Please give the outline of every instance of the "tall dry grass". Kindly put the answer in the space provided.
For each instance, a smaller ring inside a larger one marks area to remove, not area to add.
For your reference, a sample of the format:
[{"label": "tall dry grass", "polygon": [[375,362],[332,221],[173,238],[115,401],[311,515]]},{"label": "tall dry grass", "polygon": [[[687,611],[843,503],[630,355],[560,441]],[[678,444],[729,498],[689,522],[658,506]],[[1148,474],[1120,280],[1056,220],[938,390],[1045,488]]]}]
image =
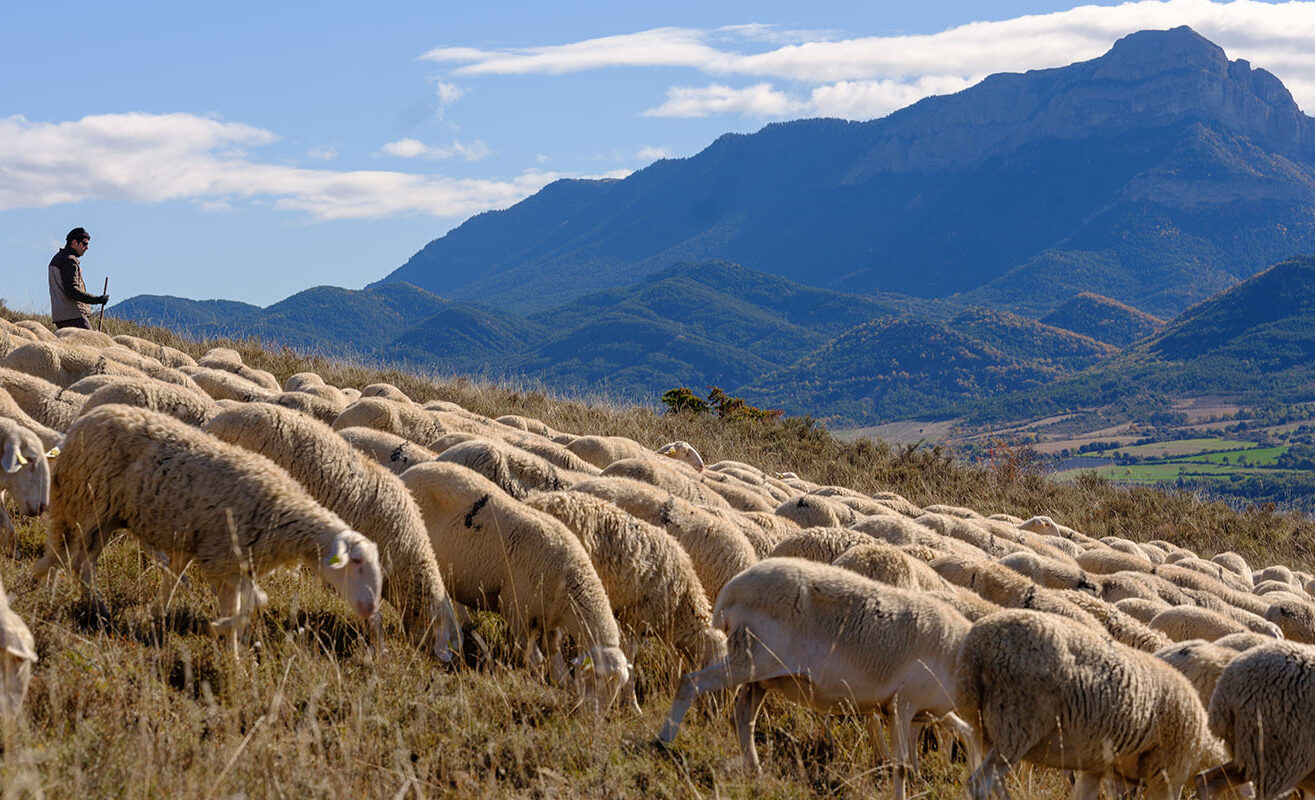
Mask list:
[{"label": "tall dry grass", "polygon": [[[163,617],[151,605],[162,577],[129,537],[120,537],[103,554],[99,580],[112,614],[100,622],[78,601],[75,583],[63,575],[37,585],[27,574],[44,541],[44,522],[20,525],[18,558],[0,557],[0,570],[17,610],[33,629],[39,656],[23,718],[0,728],[1,797],[462,797],[743,798],[865,797],[888,792],[888,772],[875,768],[862,724],[843,718],[827,726],[815,715],[770,699],[758,725],[765,773],[757,777],[740,771],[728,713],[701,708],[688,717],[672,752],[650,743],[669,705],[676,679],[670,655],[647,645],[640,655],[642,715],[614,711],[601,719],[574,704],[574,694],[525,671],[478,660],[473,644],[465,666],[449,670],[406,646],[390,616],[387,653],[375,659],[340,601],[309,576],[285,571],[266,580],[271,606],[256,622],[252,644],[238,660],[207,634],[205,621],[217,612],[209,591],[180,587]],[[192,343],[165,331],[106,319],[107,332],[137,335],[199,355],[213,345],[235,347],[249,364],[273,372],[281,381],[294,372],[313,370],[339,386],[391,382],[418,400],[447,399],[490,417],[511,413],[537,417],[558,430],[628,436],[653,447],[676,438],[692,442],[709,461],[732,459],[866,491],[895,490],[921,505],[945,503],[1025,516],[1042,512],[1093,535],[1164,538],[1207,554],[1235,548],[1257,566],[1277,562],[1309,566],[1314,526],[1305,517],[1262,510],[1239,512],[1186,495],[1117,487],[1098,479],[1060,486],[1008,460],[993,470],[961,465],[943,450],[835,440],[806,420],[728,424],[714,418],[660,415],[657,410],[581,401],[454,378],[436,378],[272,350],[250,341]],[[943,751],[930,751],[911,791],[932,798],[960,797],[966,767]],[[1060,775],[1039,769],[1011,779],[1023,797],[1061,797],[1070,789]],[[478,633],[498,657],[507,650],[496,616],[478,615]]]}]

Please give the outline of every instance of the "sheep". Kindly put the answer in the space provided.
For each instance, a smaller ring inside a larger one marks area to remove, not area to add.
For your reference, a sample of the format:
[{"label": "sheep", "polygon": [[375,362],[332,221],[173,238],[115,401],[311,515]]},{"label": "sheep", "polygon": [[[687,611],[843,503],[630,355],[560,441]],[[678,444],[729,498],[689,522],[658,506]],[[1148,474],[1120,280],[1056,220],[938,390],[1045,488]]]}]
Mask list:
[{"label": "sheep", "polygon": [[262,401],[295,410],[330,426],[346,407],[345,402],[328,399],[315,394],[298,391],[287,391],[273,395]]},{"label": "sheep", "polygon": [[841,527],[809,527],[782,540],[767,556],[772,558],[786,557],[799,558],[829,564],[852,547],[872,543],[874,538],[866,534]]},{"label": "sheep", "polygon": [[557,519],[517,502],[486,478],[460,465],[434,461],[418,464],[400,476],[420,506],[440,566],[452,596],[462,604],[498,610],[506,618],[513,641],[519,645],[523,657],[532,659],[539,632],[545,633],[554,665],[561,654],[561,634],[571,634],[587,653],[575,660],[582,673],[581,690],[599,706],[608,706],[630,679],[630,665],[620,646],[620,635],[605,589],[580,540]]},{"label": "sheep", "polygon": [[925,513],[920,507],[897,493],[886,491],[872,494],[871,498],[907,517],[915,518]]},{"label": "sheep", "polygon": [[649,483],[670,493],[701,506],[730,509],[729,503],[706,484],[700,481],[684,468],[664,459],[660,461],[651,457],[620,459],[603,468],[601,475],[605,477],[622,477]]},{"label": "sheep", "polygon": [[1139,543],[1139,547],[1146,558],[1156,565],[1167,563],[1168,552],[1156,546],[1145,543]]},{"label": "sheep", "polygon": [[282,387],[285,392],[299,391],[306,388],[313,387],[321,387],[327,385],[322,376],[312,371],[304,371],[295,373],[287,378]]},{"label": "sheep", "polygon": [[950,516],[962,519],[983,519],[985,516],[974,510],[969,508],[942,504],[935,504],[923,508],[924,513]]},{"label": "sheep", "polygon": [[778,504],[772,495],[759,487],[754,487],[728,475],[705,471],[702,475],[704,484],[714,492],[722,497],[730,507],[739,512],[762,512],[771,513]]},{"label": "sheep", "polygon": [[550,439],[558,434],[549,427],[539,420],[518,415],[508,414],[494,418],[499,423]]},{"label": "sheep", "polygon": [[11,719],[18,716],[31,678],[32,666],[38,659],[35,649],[35,641],[29,629],[20,616],[11,609],[4,586],[0,583],[0,716]]},{"label": "sheep", "polygon": [[516,447],[526,451],[547,461],[560,470],[564,470],[578,475],[595,476],[602,472],[598,468],[582,459],[564,447],[536,436],[512,432],[498,437]]},{"label": "sheep", "polygon": [[189,391],[178,386],[147,378],[117,380],[93,392],[82,405],[80,414],[85,414],[94,409],[108,404],[123,404],[149,409],[166,414],[194,426],[200,426],[220,411],[218,404],[206,395]]},{"label": "sheep", "polygon": [[1057,536],[1080,543],[1090,543],[1098,541],[1071,528],[1058,524],[1049,516],[1040,515],[1032,517],[1017,525],[1019,529],[1040,534]]},{"label": "sheep", "polygon": [[426,646],[444,663],[461,652],[461,632],[438,567],[420,510],[399,478],[350,445],[326,425],[290,409],[259,403],[231,408],[216,414],[203,428],[218,439],[262,455],[286,470],[314,499],[377,545],[383,573],[383,597],[398,610],[405,631],[417,645]]},{"label": "sheep", "polygon": [[115,335],[112,340],[117,344],[128,348],[142,355],[155,359],[165,366],[176,369],[183,366],[195,367],[197,362],[191,356],[175,348],[130,335]]},{"label": "sheep", "polygon": [[230,348],[214,348],[197,360],[198,367],[220,370],[231,373],[259,386],[268,392],[277,393],[281,391],[282,387],[274,376],[267,371],[250,367],[244,364],[240,354]]},{"label": "sheep", "polygon": [[1080,567],[1090,573],[1105,574],[1130,571],[1151,574],[1158,567],[1143,555],[1137,555],[1113,549],[1096,549],[1086,551],[1077,557],[1077,562]]},{"label": "sheep", "polygon": [[57,336],[47,327],[36,320],[25,319],[18,320],[13,324],[17,327],[25,330],[32,336],[34,341],[59,341]]},{"label": "sheep", "polygon": [[1293,571],[1285,565],[1273,565],[1253,573],[1251,577],[1254,585],[1271,580],[1278,580],[1297,588],[1302,588],[1302,584],[1297,579]]},{"label": "sheep", "polygon": [[1305,593],[1298,587],[1294,587],[1292,584],[1277,580],[1266,580],[1256,585],[1253,590],[1253,594],[1262,595],[1281,592],[1294,594],[1297,592]]},{"label": "sheep", "polygon": [[378,397],[364,397],[346,408],[332,424],[337,431],[347,427],[364,426],[391,433],[427,447],[435,440],[451,430],[427,411],[409,402],[403,403]]},{"label": "sheep", "polygon": [[608,436],[581,436],[566,444],[567,449],[602,470],[615,461],[630,458],[646,458],[651,456],[652,452],[633,440],[624,437]]},{"label": "sheep", "polygon": [[853,546],[839,555],[831,563],[887,585],[910,590],[952,592],[952,585],[938,574],[925,563],[911,556],[894,546],[883,542],[870,542]]},{"label": "sheep", "polygon": [[1269,609],[1265,612],[1264,619],[1269,622],[1278,626],[1284,637],[1301,643],[1315,644],[1315,603],[1295,598],[1279,597],[1274,599]]},{"label": "sheep", "polygon": [[1243,653],[1232,660],[1219,676],[1209,704],[1208,721],[1210,730],[1224,741],[1232,754],[1231,768],[1254,784],[1256,800],[1279,799],[1298,787],[1305,794],[1315,790],[1315,666],[1315,648],[1292,642],[1275,642]]},{"label": "sheep", "polygon": [[62,433],[41,423],[32,417],[18,404],[10,393],[4,389],[0,387],[0,418],[7,418],[36,434],[44,447],[48,450],[57,446],[63,437]]},{"label": "sheep", "polygon": [[1137,543],[1121,537],[1111,536],[1101,537],[1100,542],[1113,550],[1143,559],[1150,560],[1145,551]]},{"label": "sheep", "polygon": [[1097,620],[1114,639],[1124,645],[1147,652],[1155,652],[1171,644],[1172,640],[1162,632],[1155,630],[1139,620],[1112,605],[1081,591],[1064,589],[1057,591],[1058,596],[1085,611]]},{"label": "sheep", "polygon": [[[671,744],[691,703],[703,693],[742,686],[733,714],[744,759],[752,770],[760,769],[753,737],[755,721],[769,690],[823,712],[889,713],[895,762],[895,799],[904,800],[913,721],[919,717],[943,718],[959,732],[970,749],[970,761],[976,762],[975,736],[955,713],[955,699],[950,690],[959,659],[959,648],[971,625],[963,616],[936,598],[883,585],[841,568],[797,559],[765,559],[734,578],[717,597],[713,622],[728,633],[728,654],[724,660],[683,676],[669,712],[658,734],[659,743]],[[876,726],[869,727],[875,741]]]},{"label": "sheep", "polygon": [[1276,640],[1272,637],[1247,631],[1242,633],[1235,633],[1213,640],[1215,645],[1243,652],[1252,648],[1267,645]]},{"label": "sheep", "polygon": [[360,399],[376,397],[408,404],[413,404],[412,399],[399,389],[391,384],[385,383],[377,383],[368,385],[360,390]]},{"label": "sheep", "polygon": [[539,494],[525,501],[525,505],[558,519],[580,539],[606,589],[614,613],[622,626],[637,633],[649,632],[671,646],[698,669],[725,654],[725,637],[711,626],[711,607],[687,553],[663,530],[634,517],[608,501],[580,491],[559,491]]},{"label": "sheep", "polygon": [[814,527],[844,527],[858,522],[861,518],[856,511],[834,499],[817,495],[802,495],[782,502],[773,513],[792,521],[801,528]]},{"label": "sheep", "polygon": [[337,430],[338,435],[395,474],[399,475],[414,464],[434,460],[437,454],[397,435],[364,427],[350,427]]},{"label": "sheep", "polygon": [[1165,564],[1156,568],[1155,575],[1179,586],[1200,599],[1209,598],[1248,612],[1254,615],[1263,616],[1270,604],[1248,590],[1241,591],[1219,581],[1197,570],[1176,565]]},{"label": "sheep", "polygon": [[1204,639],[1192,639],[1175,643],[1156,651],[1154,655],[1172,666],[1184,675],[1195,689],[1203,707],[1208,707],[1215,687],[1219,677],[1228,664],[1241,653],[1236,650],[1220,646]]},{"label": "sheep", "polygon": [[1017,526],[1025,521],[1020,517],[1005,513],[997,513],[988,515],[988,519],[1005,522],[1012,525]]},{"label": "sheep", "polygon": [[1163,632],[1175,641],[1184,641],[1190,639],[1199,639],[1213,640],[1232,633],[1243,632],[1247,630],[1244,626],[1223,615],[1209,609],[1192,606],[1177,606],[1162,611],[1149,622],[1149,626]]},{"label": "sheep", "polygon": [[521,500],[536,492],[561,490],[568,485],[568,481],[547,461],[499,440],[479,439],[460,443],[443,451],[436,457],[436,461],[457,464],[479,473],[492,481],[513,498]]},{"label": "sheep", "polygon": [[1240,577],[1248,585],[1252,585],[1252,570],[1246,560],[1238,553],[1231,551],[1215,554],[1211,561],[1224,567]]},{"label": "sheep", "polygon": [[1093,580],[1097,581],[1101,587],[1100,597],[1106,601],[1113,603],[1130,598],[1137,598],[1162,602],[1168,605],[1196,605],[1195,600],[1180,587],[1158,576],[1134,571],[1120,571],[1115,573],[1093,575]]},{"label": "sheep", "polygon": [[0,361],[0,366],[36,376],[62,387],[66,387],[82,377],[95,374],[110,374],[140,376],[145,374],[137,369],[109,358],[97,349],[60,342],[29,342],[14,348]]},{"label": "sheep", "polygon": [[361,395],[361,391],[352,387],[338,387],[348,405],[353,403],[360,399]]},{"label": "sheep", "polygon": [[1083,570],[1075,566],[1055,561],[1030,552],[1016,552],[1001,558],[999,563],[1029,578],[1037,584],[1053,589],[1069,589],[1081,591],[1093,595],[1099,595],[1102,587]]},{"label": "sheep", "polygon": [[212,621],[212,629],[232,635],[245,624],[260,594],[253,577],[298,562],[316,566],[320,577],[338,591],[361,617],[369,619],[379,611],[381,576],[377,546],[313,500],[291,476],[264,457],[220,441],[169,416],[145,409],[112,404],[94,410],[71,425],[52,474],[52,496],[45,554],[32,572],[39,579],[61,562],[79,574],[84,596],[94,600],[95,563],[111,532],[127,527],[148,550],[164,552],[176,573],[190,560],[219,596],[221,618]]},{"label": "sheep", "polygon": [[464,431],[454,431],[442,435],[435,439],[427,445],[426,449],[434,452],[436,456],[444,452],[455,445],[471,441],[481,441],[487,438],[476,433]]},{"label": "sheep", "polygon": [[[794,522],[769,512],[744,512],[740,517],[757,527],[762,535],[750,540],[759,559],[765,557],[767,553],[787,537],[801,530]],[[760,543],[766,546],[765,550],[759,551]]]},{"label": "sheep", "polygon": [[108,334],[98,331],[72,327],[55,330],[55,335],[57,339],[69,344],[91,347],[99,349],[113,346],[117,343]]},{"label": "sheep", "polygon": [[850,528],[896,545],[918,544],[932,548],[943,554],[952,553],[973,558],[986,558],[987,554],[965,542],[941,535],[907,517],[882,515],[862,519],[850,525]]},{"label": "sheep", "polygon": [[1012,609],[976,622],[963,641],[955,687],[961,712],[976,730],[987,756],[967,781],[971,798],[982,800],[1003,789],[1001,782],[1012,768],[1023,761],[1078,772],[1074,798],[1095,797],[1105,776],[1144,787],[1148,798],[1172,800],[1191,776],[1226,759],[1221,745],[1209,734],[1205,712],[1188,680],[1155,656],[1109,641],[1103,635],[1049,615]]},{"label": "sheep", "polygon": [[272,390],[248,380],[234,373],[225,370],[203,367],[199,367],[189,372],[191,379],[207,394],[216,400],[227,399],[245,402],[271,399],[279,393],[277,389]]},{"label": "sheep", "polygon": [[1130,597],[1113,602],[1114,607],[1143,623],[1147,624],[1159,613],[1172,607],[1161,600]]},{"label": "sheep", "polygon": [[717,518],[740,532],[749,543],[755,555],[755,560],[763,558],[766,554],[771,552],[784,537],[769,534],[742,513],[731,509],[715,508],[700,506],[700,510],[709,515]]},{"label": "sheep", "polygon": [[901,517],[902,515],[880,502],[864,496],[853,496],[840,495],[832,497],[835,501],[854,510],[859,516],[882,516]]},{"label": "sheep", "polygon": [[608,500],[640,519],[663,528],[678,541],[691,557],[700,581],[710,600],[714,600],[721,589],[733,576],[756,561],[757,557],[751,544],[739,530],[691,503],[643,482],[622,478],[600,476],[580,483],[573,488]]},{"label": "sheep", "polygon": [[57,431],[65,431],[77,417],[87,396],[66,390],[44,379],[16,370],[0,367],[0,387],[7,391],[20,408],[38,422]]},{"label": "sheep", "polygon": [[1057,592],[1038,586],[1023,576],[999,564],[987,561],[973,561],[957,556],[943,556],[930,562],[930,566],[942,577],[959,586],[970,589],[989,601],[1005,607],[1030,609],[1062,616],[1091,628],[1104,630],[1098,619]]},{"label": "sheep", "polygon": [[701,456],[695,448],[686,441],[674,441],[657,448],[655,452],[659,455],[665,456],[681,462],[701,473],[704,469],[704,462]]},{"label": "sheep", "polygon": [[1231,569],[1219,563],[1198,558],[1188,557],[1175,561],[1173,565],[1180,568],[1191,569],[1208,576],[1237,592],[1250,593],[1254,587],[1249,575],[1244,578]]},{"label": "sheep", "polygon": [[922,515],[914,520],[917,524],[923,525],[938,533],[967,543],[990,555],[997,557],[1024,550],[1023,546],[1010,540],[999,537],[963,518],[932,513]]},{"label": "sheep", "polygon": [[11,551],[15,545],[16,529],[5,508],[5,495],[13,497],[23,515],[36,517],[45,512],[51,501],[51,472],[47,457],[47,449],[36,433],[8,418],[0,417],[0,546]]}]

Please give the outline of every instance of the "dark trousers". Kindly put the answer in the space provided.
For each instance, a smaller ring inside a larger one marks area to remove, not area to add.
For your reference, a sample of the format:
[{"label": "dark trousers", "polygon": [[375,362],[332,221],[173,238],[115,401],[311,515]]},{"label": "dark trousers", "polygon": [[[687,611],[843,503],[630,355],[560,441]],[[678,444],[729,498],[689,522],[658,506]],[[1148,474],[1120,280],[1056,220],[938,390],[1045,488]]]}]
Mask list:
[{"label": "dark trousers", "polygon": [[80,328],[90,330],[92,329],[89,319],[85,314],[77,318],[66,320],[57,320],[53,322],[56,329],[67,328]]}]

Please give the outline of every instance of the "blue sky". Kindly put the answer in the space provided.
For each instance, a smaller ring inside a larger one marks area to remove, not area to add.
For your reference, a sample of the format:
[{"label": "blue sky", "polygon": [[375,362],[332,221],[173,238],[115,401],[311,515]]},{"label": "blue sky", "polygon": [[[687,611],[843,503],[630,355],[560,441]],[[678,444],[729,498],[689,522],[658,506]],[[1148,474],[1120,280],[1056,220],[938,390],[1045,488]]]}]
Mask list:
[{"label": "blue sky", "polygon": [[1315,105],[1315,2],[1168,0],[1083,5],[1027,0],[1016,2],[733,2],[387,3],[374,10],[361,3],[19,3],[7,8],[0,38],[0,231],[0,297],[12,307],[48,311],[45,266],[71,226],[86,226],[94,238],[83,269],[93,292],[107,275],[115,302],[142,293],[233,299],[265,305],[320,283],[357,288],[392,271],[423,245],[479,211],[507,207],[557,177],[622,176],[661,157],[690,157],[727,131],[751,132],[773,121],[813,116],[878,117],[929,94],[958,91],[990,73],[1056,66],[1098,56],[1126,32],[1188,24],[1240,57],[1279,75],[1305,110]]}]

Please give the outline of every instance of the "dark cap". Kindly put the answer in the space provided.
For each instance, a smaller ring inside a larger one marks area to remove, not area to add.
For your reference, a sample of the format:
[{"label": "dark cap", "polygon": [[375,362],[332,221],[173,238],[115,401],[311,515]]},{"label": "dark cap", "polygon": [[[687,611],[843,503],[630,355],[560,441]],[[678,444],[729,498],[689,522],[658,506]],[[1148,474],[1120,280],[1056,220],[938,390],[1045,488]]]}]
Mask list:
[{"label": "dark cap", "polygon": [[76,240],[89,239],[90,237],[89,233],[82,227],[76,227],[69,231],[66,237],[66,243]]}]

